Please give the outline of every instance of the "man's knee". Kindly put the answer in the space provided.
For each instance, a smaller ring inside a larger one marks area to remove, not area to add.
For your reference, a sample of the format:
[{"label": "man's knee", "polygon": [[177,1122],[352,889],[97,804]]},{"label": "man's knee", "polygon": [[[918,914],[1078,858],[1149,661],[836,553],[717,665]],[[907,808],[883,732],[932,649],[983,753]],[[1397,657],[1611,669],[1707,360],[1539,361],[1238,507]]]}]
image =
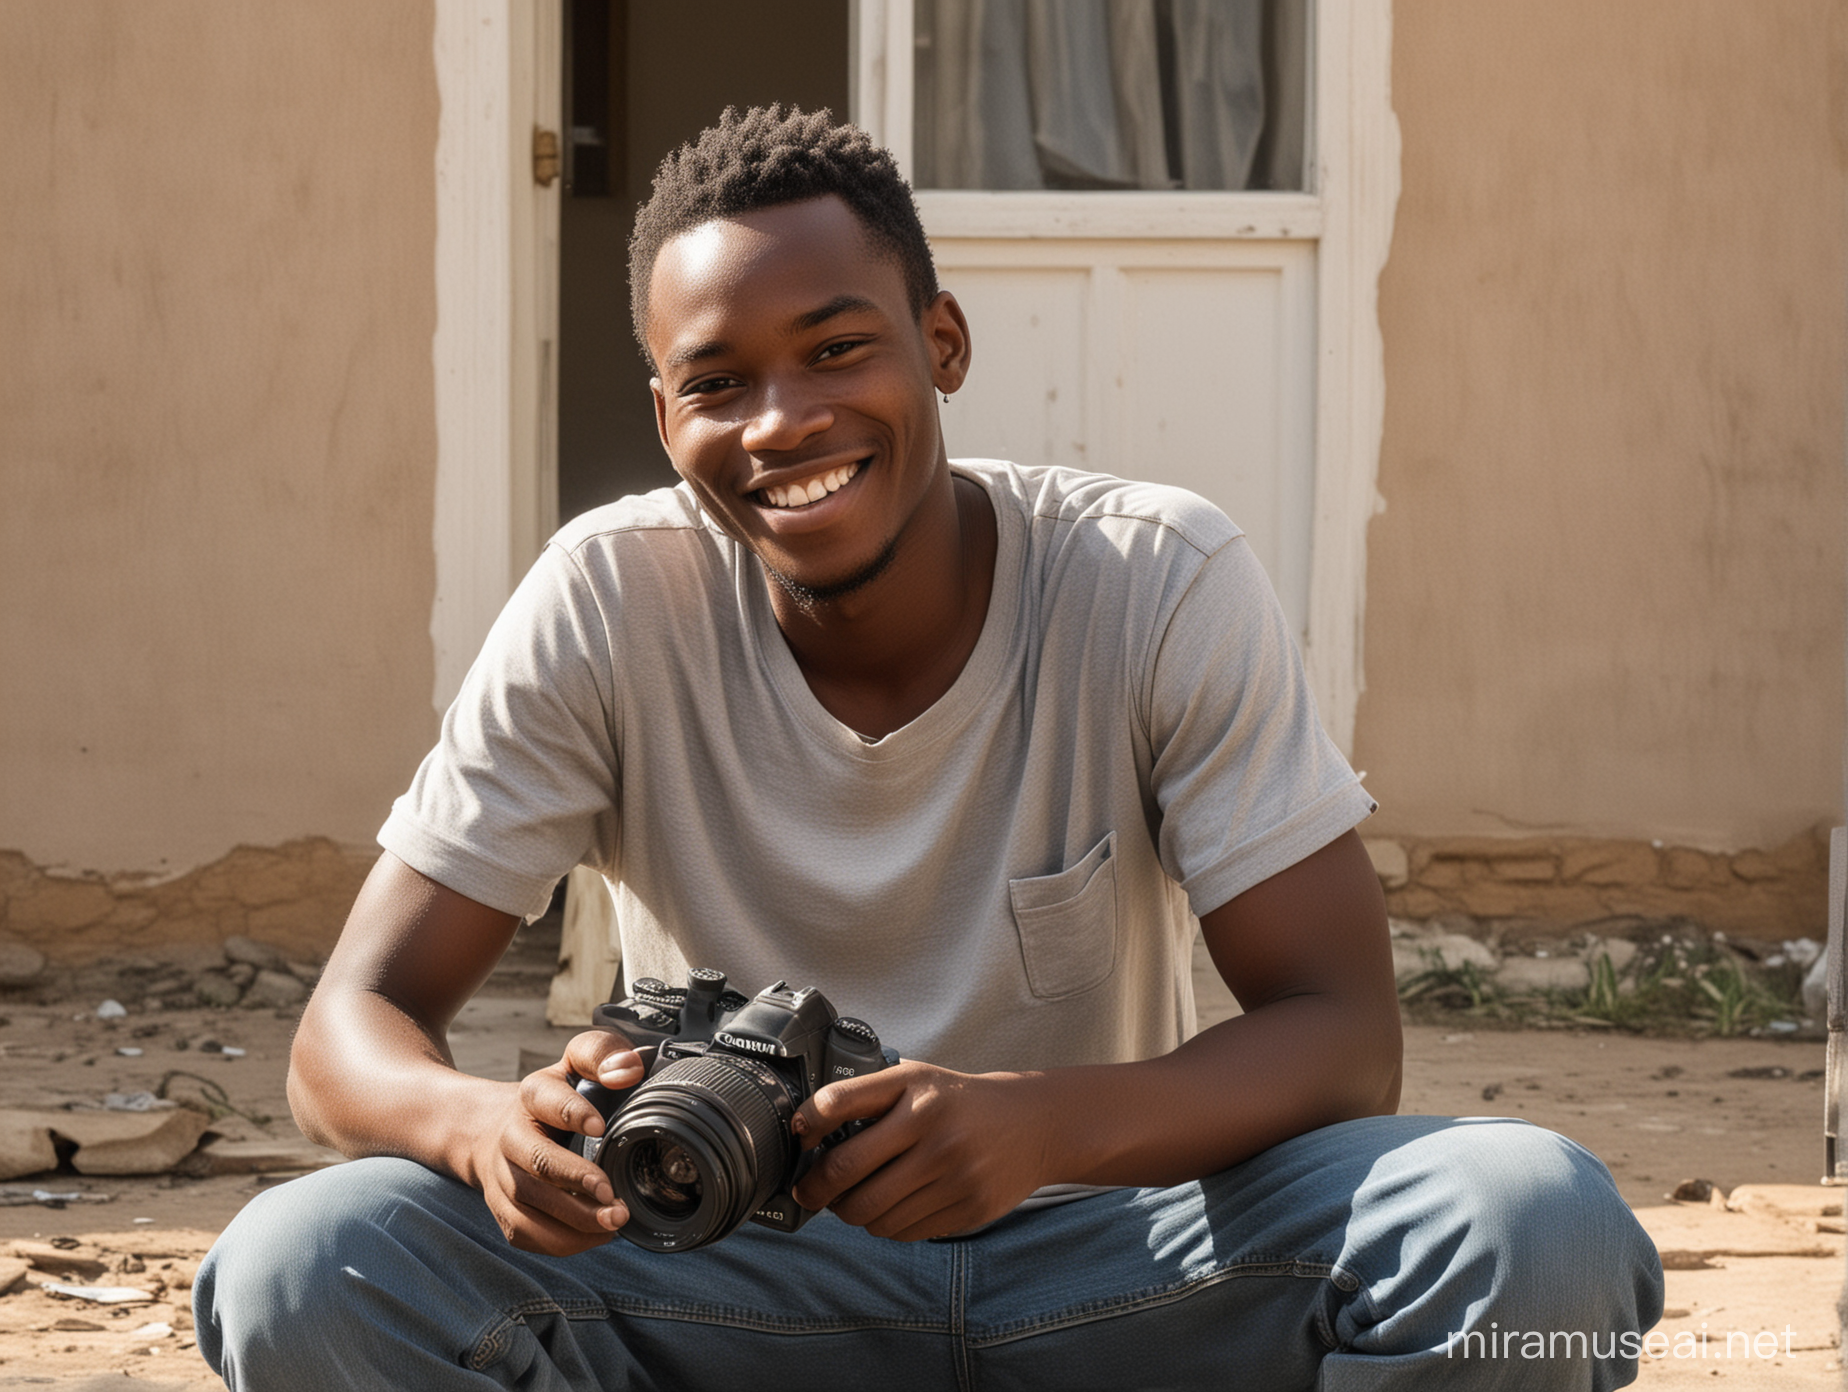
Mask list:
[{"label": "man's knee", "polygon": [[379,1319],[367,1306],[389,1298],[390,1275],[408,1259],[421,1264],[406,1246],[447,1230],[470,1192],[410,1161],[374,1159],[341,1165],[267,1191],[251,1202],[228,1226],[204,1261],[195,1284],[193,1304],[201,1353],[222,1374],[257,1361],[286,1362],[294,1353],[325,1355],[329,1329],[352,1329]]},{"label": "man's knee", "polygon": [[1384,1158],[1369,1183],[1376,1202],[1403,1207],[1404,1255],[1478,1290],[1479,1297],[1519,1305],[1537,1317],[1544,1310],[1557,1319],[1621,1319],[1648,1327],[1660,1313],[1661,1272],[1654,1246],[1624,1202],[1604,1165],[1582,1146],[1554,1133],[1520,1121],[1482,1118],[1457,1121]]}]

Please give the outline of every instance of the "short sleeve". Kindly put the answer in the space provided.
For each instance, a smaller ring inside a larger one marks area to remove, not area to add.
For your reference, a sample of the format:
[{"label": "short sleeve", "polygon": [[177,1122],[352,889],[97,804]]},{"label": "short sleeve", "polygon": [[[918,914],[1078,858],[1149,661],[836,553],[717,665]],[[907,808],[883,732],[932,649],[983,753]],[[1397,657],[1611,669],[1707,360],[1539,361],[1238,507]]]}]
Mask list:
[{"label": "short sleeve", "polygon": [[495,909],[531,918],[545,911],[555,882],[577,864],[614,855],[619,732],[607,623],[582,573],[571,557],[556,544],[547,547],[500,614],[442,723],[440,738],[379,833],[379,843],[422,874]]},{"label": "short sleeve", "polygon": [[1316,851],[1370,815],[1376,806],[1320,724],[1295,643],[1263,569],[1241,535],[1208,556],[1174,608],[1154,649],[1148,699],[1152,791],[1160,811],[1159,852],[1164,868],[1184,889],[1197,916],[1205,914]]}]

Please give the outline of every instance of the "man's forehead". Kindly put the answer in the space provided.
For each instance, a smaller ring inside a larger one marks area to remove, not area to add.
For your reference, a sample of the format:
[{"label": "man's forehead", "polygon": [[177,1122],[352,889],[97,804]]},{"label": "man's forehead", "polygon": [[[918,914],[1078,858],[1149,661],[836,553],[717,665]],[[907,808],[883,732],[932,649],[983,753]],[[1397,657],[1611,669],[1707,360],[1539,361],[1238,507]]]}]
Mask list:
[{"label": "man's forehead", "polygon": [[799,319],[814,320],[816,311],[852,300],[867,309],[896,296],[895,309],[907,299],[901,265],[881,249],[846,204],[832,196],[708,220],[664,242],[653,267],[649,300],[651,341],[676,338],[687,329],[686,317],[703,318],[726,311],[759,309],[791,320],[787,327],[800,328]]}]

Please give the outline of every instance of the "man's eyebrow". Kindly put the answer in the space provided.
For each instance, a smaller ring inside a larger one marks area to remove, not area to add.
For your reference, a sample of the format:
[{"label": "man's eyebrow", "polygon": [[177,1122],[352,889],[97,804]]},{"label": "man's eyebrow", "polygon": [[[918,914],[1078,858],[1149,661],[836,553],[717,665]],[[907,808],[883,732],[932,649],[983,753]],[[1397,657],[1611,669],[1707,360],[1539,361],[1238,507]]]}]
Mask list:
[{"label": "man's eyebrow", "polygon": [[792,331],[799,332],[814,328],[843,313],[856,310],[877,310],[877,306],[867,298],[850,293],[842,293],[818,308],[807,312],[797,317],[792,324]]},{"label": "man's eyebrow", "polygon": [[[855,311],[878,311],[878,306],[866,297],[844,292],[820,306],[797,316],[790,324],[790,333],[801,333],[817,327],[840,314]],[[663,363],[663,368],[680,368],[723,354],[730,346],[721,340],[706,340],[679,348],[668,354]]]},{"label": "man's eyebrow", "polygon": [[668,355],[662,364],[663,368],[674,368],[686,366],[722,354],[727,346],[722,341],[710,340],[676,349]]}]

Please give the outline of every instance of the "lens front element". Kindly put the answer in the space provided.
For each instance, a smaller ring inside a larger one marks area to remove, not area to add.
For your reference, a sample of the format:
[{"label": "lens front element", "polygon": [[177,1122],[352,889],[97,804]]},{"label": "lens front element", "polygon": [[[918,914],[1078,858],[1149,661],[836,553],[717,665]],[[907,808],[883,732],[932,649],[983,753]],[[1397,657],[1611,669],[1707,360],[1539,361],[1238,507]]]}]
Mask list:
[{"label": "lens front element", "polygon": [[658,1137],[651,1137],[629,1148],[625,1169],[635,1194],[654,1212],[673,1219],[689,1217],[697,1208],[702,1195],[701,1172],[698,1162],[685,1148]]}]

